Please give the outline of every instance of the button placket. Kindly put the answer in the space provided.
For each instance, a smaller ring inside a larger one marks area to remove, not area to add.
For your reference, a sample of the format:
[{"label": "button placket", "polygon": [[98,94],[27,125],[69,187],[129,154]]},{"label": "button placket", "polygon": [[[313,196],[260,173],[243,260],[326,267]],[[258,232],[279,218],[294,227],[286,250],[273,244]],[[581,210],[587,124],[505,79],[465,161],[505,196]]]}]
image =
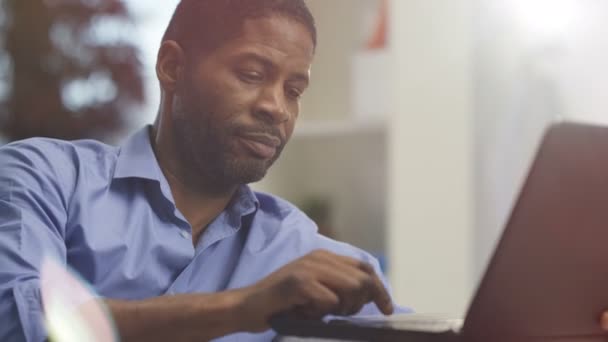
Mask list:
[{"label": "button placket", "polygon": [[179,233],[182,238],[187,239],[191,239],[191,234],[188,232],[184,230],[180,229]]}]

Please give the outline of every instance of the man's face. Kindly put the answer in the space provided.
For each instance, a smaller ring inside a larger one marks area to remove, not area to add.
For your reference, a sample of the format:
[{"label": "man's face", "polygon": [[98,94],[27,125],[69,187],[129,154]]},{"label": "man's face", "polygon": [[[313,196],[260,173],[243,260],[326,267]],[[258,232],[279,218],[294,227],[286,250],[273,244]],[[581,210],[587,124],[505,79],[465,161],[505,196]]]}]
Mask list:
[{"label": "man's face", "polygon": [[[173,106],[173,134],[181,162],[190,178],[199,178],[198,182],[218,182],[217,186],[244,184],[260,180],[278,157],[291,135],[300,109],[300,97],[308,85],[314,48],[311,36],[305,26],[294,20],[280,15],[245,20],[241,35],[225,43],[213,51],[186,61],[182,80],[177,84]],[[197,183],[197,179],[188,179],[188,181]]]}]

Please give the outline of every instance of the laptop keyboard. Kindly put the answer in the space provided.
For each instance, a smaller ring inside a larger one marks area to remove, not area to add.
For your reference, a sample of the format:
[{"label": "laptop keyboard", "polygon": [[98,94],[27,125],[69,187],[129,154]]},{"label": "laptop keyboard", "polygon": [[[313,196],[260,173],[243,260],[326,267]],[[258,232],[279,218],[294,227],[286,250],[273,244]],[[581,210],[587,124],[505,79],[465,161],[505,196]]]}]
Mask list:
[{"label": "laptop keyboard", "polygon": [[348,324],[348,323],[360,325],[387,328],[401,330],[438,333],[450,331],[459,332],[463,324],[463,319],[450,318],[444,315],[428,314],[397,314],[389,316],[360,316],[337,319],[330,322],[332,324]]}]

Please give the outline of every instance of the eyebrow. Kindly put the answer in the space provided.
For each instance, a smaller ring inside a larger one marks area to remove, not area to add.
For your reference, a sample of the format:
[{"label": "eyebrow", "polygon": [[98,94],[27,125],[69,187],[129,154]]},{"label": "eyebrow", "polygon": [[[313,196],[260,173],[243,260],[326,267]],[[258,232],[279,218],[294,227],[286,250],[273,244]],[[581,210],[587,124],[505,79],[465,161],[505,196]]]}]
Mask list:
[{"label": "eyebrow", "polygon": [[[273,69],[277,68],[274,62],[268,58],[260,54],[253,52],[246,52],[237,56],[236,59],[238,61],[249,60],[253,60],[263,65],[266,68]],[[290,78],[292,80],[305,82],[307,86],[310,81],[308,74],[299,72],[294,72]]]}]

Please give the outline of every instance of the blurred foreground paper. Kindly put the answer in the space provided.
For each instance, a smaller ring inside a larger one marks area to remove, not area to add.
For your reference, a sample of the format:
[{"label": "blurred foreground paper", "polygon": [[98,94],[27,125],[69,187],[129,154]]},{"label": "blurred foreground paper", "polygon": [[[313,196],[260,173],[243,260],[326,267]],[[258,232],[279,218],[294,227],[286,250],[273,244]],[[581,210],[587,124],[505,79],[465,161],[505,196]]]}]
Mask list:
[{"label": "blurred foreground paper", "polygon": [[106,341],[118,341],[112,319],[103,303],[85,283],[74,273],[68,270],[65,266],[51,258],[45,258],[42,265],[41,274],[41,293],[45,316],[45,323],[51,341],[59,342]]}]

